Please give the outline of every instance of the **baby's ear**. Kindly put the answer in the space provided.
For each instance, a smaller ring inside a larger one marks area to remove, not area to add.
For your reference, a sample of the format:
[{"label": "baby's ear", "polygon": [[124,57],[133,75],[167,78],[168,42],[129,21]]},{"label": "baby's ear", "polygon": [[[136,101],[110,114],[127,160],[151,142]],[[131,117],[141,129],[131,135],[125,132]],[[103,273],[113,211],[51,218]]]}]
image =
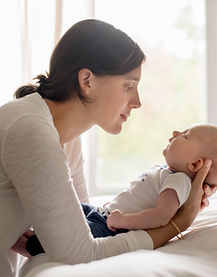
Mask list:
[{"label": "baby's ear", "polygon": [[193,162],[189,162],[187,165],[188,169],[192,172],[196,172],[202,167],[204,162],[203,158],[197,158],[197,160]]}]

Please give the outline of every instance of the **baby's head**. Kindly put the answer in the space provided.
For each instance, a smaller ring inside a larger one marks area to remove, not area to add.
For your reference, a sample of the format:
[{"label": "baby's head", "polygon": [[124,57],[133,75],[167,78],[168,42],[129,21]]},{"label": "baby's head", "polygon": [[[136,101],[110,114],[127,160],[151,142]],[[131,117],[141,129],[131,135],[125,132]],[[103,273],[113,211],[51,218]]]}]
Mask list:
[{"label": "baby's head", "polygon": [[206,157],[212,160],[212,165],[210,170],[205,180],[205,182],[211,185],[217,185],[217,126],[209,124],[201,124],[199,125],[195,125],[190,127],[183,132],[173,131],[172,136],[169,140],[168,146],[163,150],[163,154],[168,165],[172,170],[180,172],[184,172],[189,175],[193,179],[197,172],[202,166]]}]

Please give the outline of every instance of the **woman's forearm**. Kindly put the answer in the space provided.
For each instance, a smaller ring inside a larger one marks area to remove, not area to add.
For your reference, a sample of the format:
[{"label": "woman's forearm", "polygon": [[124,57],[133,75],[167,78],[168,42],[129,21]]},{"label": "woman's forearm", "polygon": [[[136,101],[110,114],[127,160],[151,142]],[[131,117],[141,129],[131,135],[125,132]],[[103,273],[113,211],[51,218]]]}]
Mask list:
[{"label": "woman's forearm", "polygon": [[153,244],[153,248],[155,249],[163,245],[178,234],[178,232],[170,222],[166,225],[155,229],[151,229],[145,230],[150,236],[152,238]]}]

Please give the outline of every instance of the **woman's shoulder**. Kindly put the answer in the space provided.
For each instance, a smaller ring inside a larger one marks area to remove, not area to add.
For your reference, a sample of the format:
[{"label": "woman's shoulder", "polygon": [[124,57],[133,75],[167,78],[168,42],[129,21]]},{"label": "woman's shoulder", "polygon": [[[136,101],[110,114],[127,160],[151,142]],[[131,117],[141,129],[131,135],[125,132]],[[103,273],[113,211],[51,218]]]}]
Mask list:
[{"label": "woman's shoulder", "polygon": [[27,96],[17,100],[10,101],[4,105],[0,107],[0,128],[1,130],[8,129],[16,123],[22,124],[25,125],[26,121],[35,123],[37,121],[44,120],[52,123],[52,117],[48,108],[45,101],[36,93]]},{"label": "woman's shoulder", "polygon": [[16,128],[16,132],[20,132],[32,130],[41,129],[41,126],[46,125],[46,126],[50,125],[51,129],[55,129],[53,122],[52,116],[46,103],[40,95],[36,93],[27,96],[17,100],[11,101],[0,107],[0,127],[1,133],[12,131]]}]

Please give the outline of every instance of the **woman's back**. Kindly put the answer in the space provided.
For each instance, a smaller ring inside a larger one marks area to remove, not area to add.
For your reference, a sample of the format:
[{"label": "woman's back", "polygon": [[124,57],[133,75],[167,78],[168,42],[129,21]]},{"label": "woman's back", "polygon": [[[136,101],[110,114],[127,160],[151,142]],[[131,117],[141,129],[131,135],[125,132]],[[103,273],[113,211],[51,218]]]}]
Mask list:
[{"label": "woman's back", "polygon": [[[1,271],[4,270],[4,277],[11,276],[11,269],[7,260],[7,254],[9,250],[16,241],[20,235],[24,233],[28,228],[30,224],[25,216],[24,209],[14,185],[11,181],[13,178],[13,173],[25,167],[25,161],[21,160],[17,161],[10,160],[10,156],[12,157],[10,149],[12,146],[16,148],[17,152],[22,151],[26,151],[29,146],[25,144],[24,140],[22,144],[18,141],[16,147],[16,133],[15,129],[19,129],[18,126],[22,126],[22,132],[24,128],[31,134],[31,128],[34,124],[34,120],[45,121],[48,119],[52,122],[52,118],[49,113],[49,110],[45,103],[42,99],[41,96],[36,93],[19,100],[8,103],[0,108],[0,149],[1,153],[0,168],[0,246],[0,265]],[[26,119],[33,124],[25,124],[25,119]],[[13,145],[11,145],[12,142],[10,138],[13,134]],[[19,141],[19,136],[17,138]]]}]

